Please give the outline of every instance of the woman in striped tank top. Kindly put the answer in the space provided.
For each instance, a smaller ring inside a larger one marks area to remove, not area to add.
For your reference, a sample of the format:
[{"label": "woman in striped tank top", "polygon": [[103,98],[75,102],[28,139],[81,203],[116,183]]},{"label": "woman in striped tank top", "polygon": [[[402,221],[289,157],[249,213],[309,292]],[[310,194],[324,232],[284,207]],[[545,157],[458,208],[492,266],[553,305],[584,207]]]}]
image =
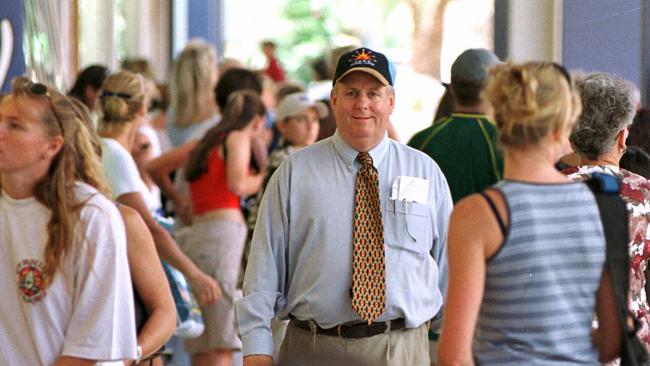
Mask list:
[{"label": "woman in striped tank top", "polygon": [[[562,365],[597,364],[618,357],[620,327],[616,316],[611,278],[604,270],[605,240],[595,199],[586,184],[572,182],[554,168],[554,163],[569,150],[568,137],[581,110],[580,100],[567,71],[555,63],[501,64],[491,71],[491,77],[485,94],[494,107],[505,157],[504,180],[484,192],[470,196],[457,204],[451,218],[448,242],[450,280],[442,333],[438,349],[439,365]],[[592,332],[593,313],[598,315],[600,327]]]}]

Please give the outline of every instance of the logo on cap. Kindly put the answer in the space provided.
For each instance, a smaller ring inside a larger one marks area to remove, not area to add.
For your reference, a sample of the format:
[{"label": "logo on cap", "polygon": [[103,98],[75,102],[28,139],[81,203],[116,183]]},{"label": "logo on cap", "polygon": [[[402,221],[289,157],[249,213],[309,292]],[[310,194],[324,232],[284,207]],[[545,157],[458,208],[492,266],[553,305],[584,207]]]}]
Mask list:
[{"label": "logo on cap", "polygon": [[333,81],[333,86],[340,79],[351,72],[358,71],[369,73],[385,85],[392,85],[392,76],[389,69],[389,62],[385,55],[381,53],[373,51],[367,48],[363,47],[342,55],[338,62]]},{"label": "logo on cap", "polygon": [[351,57],[350,66],[357,66],[364,65],[375,66],[376,60],[375,55],[371,51],[364,49],[358,49]]}]

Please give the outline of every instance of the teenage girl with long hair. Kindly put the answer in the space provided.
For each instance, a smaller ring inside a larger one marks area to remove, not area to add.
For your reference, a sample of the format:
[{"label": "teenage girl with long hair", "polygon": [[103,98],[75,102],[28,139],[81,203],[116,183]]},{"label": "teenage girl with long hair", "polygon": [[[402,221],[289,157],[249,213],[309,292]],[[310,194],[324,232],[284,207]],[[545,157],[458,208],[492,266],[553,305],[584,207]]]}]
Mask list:
[{"label": "teenage girl with long hair", "polygon": [[219,112],[215,102],[213,90],[217,81],[218,73],[217,55],[214,47],[201,39],[194,39],[189,41],[174,62],[171,78],[171,100],[169,117],[167,127],[167,132],[174,147],[178,147],[188,141],[192,135],[200,135],[219,122]]},{"label": "teenage girl with long hair", "polygon": [[142,76],[123,71],[110,75],[105,81],[100,102],[103,116],[100,122],[99,131],[102,147],[102,161],[113,197],[117,202],[133,208],[140,214],[153,237],[160,257],[185,275],[196,294],[200,303],[213,303],[220,297],[220,290],[216,281],[202,271],[180,250],[172,237],[153,217],[151,211],[154,206],[148,202],[149,191],[140,176],[133,158],[130,154],[140,122],[146,115],[146,108],[144,82]]},{"label": "teenage girl with long hair", "polygon": [[241,291],[236,287],[247,231],[243,214],[240,208],[240,197],[253,194],[260,188],[264,176],[259,173],[252,173],[250,169],[253,142],[264,128],[266,110],[258,95],[252,92],[242,91],[232,94],[223,113],[220,124],[208,131],[191,153],[185,176],[189,182],[193,213],[193,224],[179,240],[184,251],[203,270],[210,274],[220,283],[223,295],[220,301],[213,305],[201,306],[206,327],[204,332],[199,338],[186,340],[186,350],[193,355],[193,365],[232,365],[233,352],[242,346],[236,332],[234,314],[234,302],[241,297]]},{"label": "teenage girl with long hair", "polygon": [[116,207],[105,195],[101,166],[91,143],[88,131],[71,100],[45,85],[34,83],[23,77],[13,80],[13,90],[0,103],[0,265],[0,289],[3,295],[3,310],[0,316],[0,365],[93,365],[98,361],[112,361],[137,358],[131,282],[127,260],[124,226]]},{"label": "teenage girl with long hair", "polygon": [[[125,226],[127,245],[127,256],[133,284],[136,315],[136,323],[138,354],[141,363],[153,366],[159,366],[163,365],[161,354],[162,347],[169,339],[176,328],[177,313],[168,282],[156,250],[154,241],[146,225],[136,210],[124,205],[117,204]],[[101,159],[102,151],[100,139],[93,125],[90,113],[82,102],[73,98],[69,99],[75,105],[78,117],[82,120],[88,130],[91,144],[97,158]],[[130,360],[126,365],[131,365]]]}]

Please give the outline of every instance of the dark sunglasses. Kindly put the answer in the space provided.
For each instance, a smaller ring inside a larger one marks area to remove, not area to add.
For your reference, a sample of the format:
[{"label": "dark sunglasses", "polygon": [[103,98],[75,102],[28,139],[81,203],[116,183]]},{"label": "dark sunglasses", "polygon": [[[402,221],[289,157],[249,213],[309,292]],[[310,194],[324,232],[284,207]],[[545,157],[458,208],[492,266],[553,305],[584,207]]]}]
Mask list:
[{"label": "dark sunglasses", "polygon": [[51,94],[49,90],[46,85],[39,83],[33,83],[28,89],[29,94],[33,96],[46,96],[49,102],[51,109],[60,128],[63,135],[65,135],[63,125],[59,116],[52,100]]}]

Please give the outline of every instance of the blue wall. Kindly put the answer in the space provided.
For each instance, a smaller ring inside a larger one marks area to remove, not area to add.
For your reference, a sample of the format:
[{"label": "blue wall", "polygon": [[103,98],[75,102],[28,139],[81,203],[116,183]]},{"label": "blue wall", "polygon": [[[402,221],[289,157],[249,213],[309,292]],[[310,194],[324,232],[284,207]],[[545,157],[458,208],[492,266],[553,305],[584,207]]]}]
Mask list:
[{"label": "blue wall", "polygon": [[223,0],[190,0],[188,3],[188,36],[190,39],[195,38],[203,38],[209,43],[215,46],[218,52],[220,59],[223,54]]},{"label": "blue wall", "polygon": [[[0,92],[8,92],[10,89],[10,83],[13,78],[24,74],[25,70],[25,63],[23,51],[23,30],[24,8],[23,0],[2,0],[2,6],[0,6],[0,19],[8,19],[11,25],[13,33],[13,45],[10,64],[6,76],[0,74]],[[0,36],[0,45],[7,41]],[[0,55],[1,58],[5,55]]]},{"label": "blue wall", "polygon": [[645,50],[643,43],[645,29],[644,24],[644,14],[645,0],[565,0],[563,11],[563,63],[570,69],[582,69],[586,71],[604,71],[617,74],[633,82],[642,88],[642,93],[645,85],[644,79],[643,62]]}]

